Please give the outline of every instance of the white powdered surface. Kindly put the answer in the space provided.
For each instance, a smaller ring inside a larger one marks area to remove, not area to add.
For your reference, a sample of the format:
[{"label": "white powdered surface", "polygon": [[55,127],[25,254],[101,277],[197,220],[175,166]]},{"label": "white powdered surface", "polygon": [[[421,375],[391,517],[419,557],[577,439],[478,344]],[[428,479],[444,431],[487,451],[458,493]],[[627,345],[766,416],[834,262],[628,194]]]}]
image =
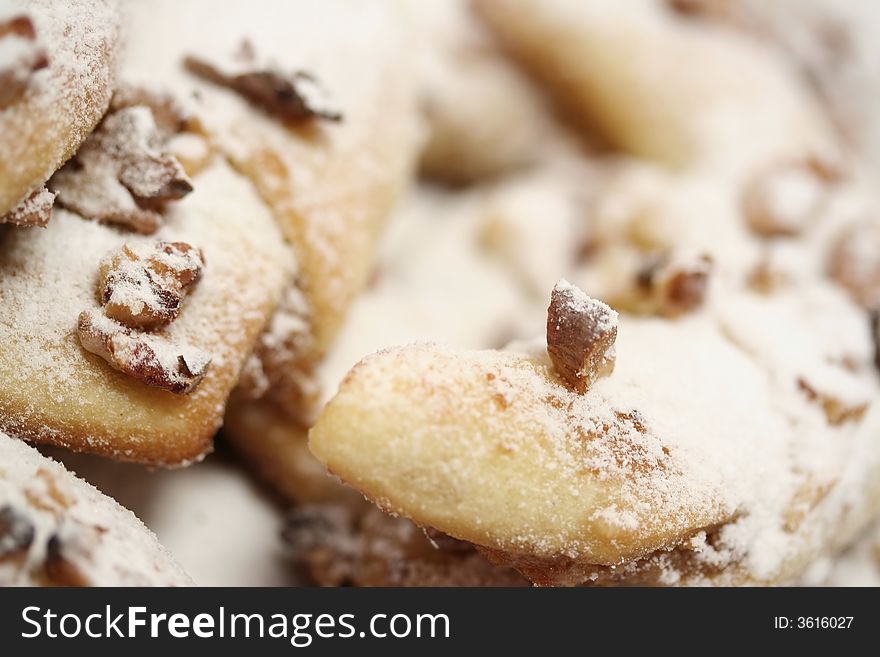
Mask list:
[{"label": "white powdered surface", "polygon": [[[95,66],[96,54],[106,49],[108,43],[114,41],[120,29],[116,0],[71,0],[63,2],[48,0],[0,0],[0,18],[24,13],[33,20],[38,41],[46,50],[49,66],[34,73],[26,92],[26,97],[35,103],[29,116],[16,116],[15,134],[30,134],[35,128],[26,121],[31,120],[38,126],[45,126],[47,121],[53,126],[63,123],[71,123],[70,139],[88,127],[91,116],[77,113],[76,108],[81,106],[79,100],[91,90],[104,88],[109,84],[112,71],[107,67]],[[14,171],[15,162],[27,162],[27,143],[0,135],[0,150],[6,171]],[[42,177],[43,181],[49,178],[59,163],[51,162]],[[4,51],[0,56],[0,68],[6,55]],[[0,125],[2,125],[4,111],[0,111]],[[5,111],[12,112],[12,106]]]},{"label": "white powdered surface", "polygon": [[257,486],[242,465],[233,462],[223,450],[186,469],[171,471],[163,470],[151,471],[138,465],[114,463],[98,458],[54,449],[49,452],[64,462],[66,466],[130,509],[150,527],[199,586],[281,586],[297,584],[294,571],[286,560],[280,534],[283,516],[279,505]]},{"label": "white powdered surface", "polygon": [[[126,79],[168,88],[203,121],[219,147],[237,167],[246,167],[253,157],[266,165],[263,196],[277,196],[270,202],[283,224],[292,221],[287,214],[296,213],[301,219],[285,234],[290,240],[292,233],[316,261],[322,259],[321,273],[326,278],[312,285],[335,311],[349,300],[361,268],[339,260],[360,255],[364,241],[371,240],[377,225],[373,207],[402,176],[419,132],[415,108],[409,108],[410,71],[406,55],[411,46],[391,8],[383,3],[346,0],[316,3],[305,0],[272,0],[261,2],[257,10],[248,2],[225,3],[222,12],[212,0],[152,0],[131,6],[132,34],[122,68]],[[314,75],[344,115],[340,122],[320,122],[300,130],[291,130],[275,117],[256,108],[237,93],[198,78],[184,69],[181,61],[189,54],[225,69],[242,67],[235,59],[245,39],[254,47],[256,68],[269,66],[281,73],[301,71]],[[387,125],[383,97],[393,103],[400,125]],[[353,206],[351,200],[363,195],[369,200]],[[387,143],[376,144],[375,132],[383,134]],[[410,115],[400,113],[401,105],[413,110]],[[399,71],[387,65],[394,61]]]},{"label": "white powdered surface", "polygon": [[[19,570],[11,560],[0,562],[0,585],[43,585],[36,577],[44,560],[49,539],[56,535],[62,544],[62,553],[93,586],[113,586],[186,585],[191,583],[188,576],[156,538],[132,513],[84,481],[75,477],[56,462],[42,455],[33,448],[0,432],[0,508],[10,507],[28,521],[35,532],[23,567]],[[68,501],[66,508],[56,502],[59,495]]]},{"label": "white powdered surface", "polygon": [[[196,191],[168,208],[166,224],[154,236],[141,236],[86,220],[59,208],[46,230],[0,232],[2,263],[0,270],[0,341],[17,347],[0,356],[0,362],[8,362],[4,376],[12,387],[19,381],[39,381],[52,402],[86,415],[103,412],[90,406],[97,402],[77,393],[77,385],[94,381],[95,374],[81,354],[76,333],[77,319],[81,311],[98,307],[97,284],[99,261],[125,244],[145,244],[154,240],[183,241],[202,249],[207,264],[201,281],[186,301],[180,316],[164,332],[171,341],[204,349],[211,355],[213,367],[243,361],[244,355],[230,337],[239,335],[242,318],[252,318],[266,300],[267,289],[244,294],[249,277],[262,276],[268,281],[286,279],[282,269],[293,262],[271,219],[249,184],[219,160],[197,177]],[[108,395],[120,395],[119,399],[101,399],[99,404],[126,403],[125,392],[109,389]],[[192,398],[205,394],[205,385],[192,392]],[[224,217],[223,230],[217,228],[217,217]],[[30,423],[30,411],[19,422]],[[260,262],[253,261],[253,254],[261,254]],[[32,409],[38,418],[42,409]]]},{"label": "white powdered surface", "polygon": [[393,216],[383,243],[374,282],[355,302],[335,347],[323,365],[321,375],[325,397],[331,397],[345,373],[366,354],[391,346],[423,340],[430,340],[465,348],[501,346],[523,333],[523,326],[528,326],[528,335],[546,310],[546,299],[535,301],[510,273],[503,262],[493,259],[482,246],[481,229],[486,209],[483,193],[456,193],[425,187],[411,191]]},{"label": "white powdered surface", "polygon": [[[746,510],[745,516],[725,530],[724,539],[731,550],[746,555],[745,564],[754,576],[770,576],[796,547],[793,536],[781,528],[783,512],[807,472],[837,484],[834,492],[819,505],[816,522],[805,530],[806,539],[817,546],[829,540],[821,528],[858,500],[869,484],[863,478],[877,462],[877,386],[869,367],[852,372],[839,364],[844,361],[868,362],[870,345],[861,313],[836,289],[819,281],[823,268],[821,244],[828,242],[830,231],[820,228],[796,243],[759,245],[751,238],[736,212],[736,193],[723,181],[698,172],[687,176],[657,175],[656,188],[647,193],[657,221],[679,244],[710,252],[719,264],[713,286],[722,286],[722,305],[711,299],[704,315],[675,324],[622,318],[615,377],[599,381],[594,394],[623,399],[640,411],[692,478],[688,485],[725,506]],[[418,190],[398,210],[385,241],[375,283],[356,301],[346,326],[322,373],[328,396],[351,365],[367,353],[392,345],[429,339],[464,348],[488,348],[540,330],[547,299],[534,301],[534,281],[559,278],[552,258],[537,258],[553,237],[535,230],[496,260],[484,250],[479,218],[485,215],[473,193]],[[142,516],[201,584],[266,584],[286,582],[288,574],[278,556],[276,510],[247,485],[240,471],[214,459],[181,472],[151,474],[140,468],[71,457],[70,462]],[[158,21],[167,21],[169,43],[180,39],[179,25],[194,52],[237,39],[235,12],[219,12],[216,4],[185,4],[181,19],[173,2],[136,8],[135,13],[157,10]],[[863,54],[877,45],[875,21],[856,21],[861,66],[844,103],[858,110],[866,135],[880,134],[871,118],[880,82],[876,61]],[[811,583],[877,584],[876,537],[869,536],[837,561],[820,560],[804,580]],[[200,85],[179,70],[180,45],[142,42],[131,55],[146,79],[160,78],[187,95]],[[847,426],[829,430],[820,408],[793,385],[799,376],[848,403],[874,402],[859,431]],[[739,276],[765,247],[796,285],[768,302],[742,290]],[[21,308],[38,332],[49,315],[80,309],[80,299],[54,299],[51,305],[35,304]],[[266,44],[284,39],[297,10],[274,6],[276,30],[265,35]],[[696,388],[678,370],[680,354],[699,361],[696,366],[713,385]],[[597,511],[607,522],[625,527],[638,521],[633,515],[606,507]],[[590,270],[568,273],[575,284],[597,280],[586,291],[599,295],[603,278]],[[700,125],[707,130],[726,125],[736,113],[722,107]],[[296,63],[332,81],[332,59]],[[355,40],[364,27],[355,17],[337,22],[337,27]],[[880,143],[875,136],[862,142],[869,160],[880,161]],[[345,111],[348,85],[326,85]],[[210,17],[219,23],[216,31],[181,27]],[[554,241],[564,253],[568,224],[561,220]],[[221,94],[202,102],[232,106],[241,100]],[[41,282],[51,295],[53,277],[62,274],[50,268]],[[75,242],[66,255],[65,269],[79,261]],[[619,197],[630,201],[642,192],[625,185]],[[684,489],[667,488],[667,501],[675,502]],[[642,444],[646,455],[657,455],[656,441]],[[57,231],[73,219],[59,212]],[[510,273],[518,268],[529,282],[525,286]],[[860,203],[842,201],[841,216]],[[755,125],[742,140],[755,143]],[[706,560],[725,558],[707,549]],[[674,583],[678,574],[670,570],[667,580]],[[255,113],[254,122],[272,121]],[[644,381],[664,382],[652,389]]]}]

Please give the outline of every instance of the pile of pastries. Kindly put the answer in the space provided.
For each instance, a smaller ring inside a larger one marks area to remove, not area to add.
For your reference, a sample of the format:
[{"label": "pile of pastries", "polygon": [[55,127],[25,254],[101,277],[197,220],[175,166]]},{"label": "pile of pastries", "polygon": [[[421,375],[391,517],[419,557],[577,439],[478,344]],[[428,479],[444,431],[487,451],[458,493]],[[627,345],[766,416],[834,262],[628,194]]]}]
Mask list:
[{"label": "pile of pastries", "polygon": [[0,0],[0,585],[180,585],[197,584],[415,586],[740,585],[880,583],[880,259],[880,176],[879,65],[870,65],[880,13],[844,3],[740,0],[445,0],[268,0],[259,3],[157,0]]}]

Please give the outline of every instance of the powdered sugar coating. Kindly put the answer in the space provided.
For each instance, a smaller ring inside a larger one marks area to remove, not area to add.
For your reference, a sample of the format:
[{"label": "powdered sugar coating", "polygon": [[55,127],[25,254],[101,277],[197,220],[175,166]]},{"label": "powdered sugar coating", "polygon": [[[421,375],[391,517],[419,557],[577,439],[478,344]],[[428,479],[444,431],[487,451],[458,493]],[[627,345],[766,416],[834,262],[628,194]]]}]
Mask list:
[{"label": "powdered sugar coating", "polygon": [[[217,159],[195,181],[196,191],[168,209],[165,226],[154,236],[146,237],[113,229],[60,209],[45,231],[8,231],[0,236],[0,316],[0,340],[10,346],[0,353],[0,423],[8,433],[132,460],[174,464],[199,457],[207,448],[222,418],[223,407],[244,360],[289,277],[293,260],[271,215],[248,183]],[[76,335],[77,319],[82,311],[99,307],[96,291],[100,262],[124,244],[152,244],[156,239],[199,244],[209,265],[180,315],[165,331],[171,343],[189,344],[213,356],[208,376],[192,394],[183,398],[145,385],[111,369],[103,360],[82,350]]]},{"label": "powdered sugar coating", "polygon": [[108,106],[115,76],[120,25],[117,0],[74,0],[60,3],[49,0],[2,0],[0,15],[24,13],[33,20],[39,41],[46,50],[49,66],[34,73],[22,98],[0,112],[0,214],[4,214],[45,181],[72,154],[98,121]]},{"label": "powdered sugar coating", "polygon": [[57,583],[45,565],[48,556],[61,557],[73,567],[82,584],[93,586],[178,586],[192,584],[191,580],[149,530],[130,512],[31,447],[0,433],[0,508],[10,509],[31,532],[29,539],[18,543],[26,546],[24,553],[15,559],[0,559],[0,585],[42,585]]},{"label": "powdered sugar coating", "polygon": [[[368,277],[377,235],[414,162],[419,138],[415,88],[409,65],[399,55],[410,46],[393,3],[335,0],[318,4],[304,1],[274,0],[253,11],[243,1],[230,5],[219,15],[214,4],[205,0],[182,3],[166,0],[138,3],[132,10],[137,29],[132,32],[124,66],[127,76],[134,81],[160,79],[200,118],[220,150],[251,180],[276,216],[299,261],[301,284],[309,304],[316,352],[325,352],[341,323],[345,311]],[[280,71],[302,70],[314,75],[332,96],[346,118],[340,122],[323,121],[294,129],[259,109],[237,93],[205,81],[186,71],[182,63],[188,54],[226,69],[242,68],[237,58],[244,40],[249,41],[258,61]],[[205,16],[213,16],[211,29],[203,29]]]}]

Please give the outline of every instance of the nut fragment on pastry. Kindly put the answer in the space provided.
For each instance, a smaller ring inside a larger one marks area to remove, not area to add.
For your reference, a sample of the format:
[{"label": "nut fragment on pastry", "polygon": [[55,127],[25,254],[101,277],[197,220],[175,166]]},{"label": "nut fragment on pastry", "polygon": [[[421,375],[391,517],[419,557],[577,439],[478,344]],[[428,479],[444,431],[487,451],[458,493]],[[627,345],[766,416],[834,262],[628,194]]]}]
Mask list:
[{"label": "nut fragment on pastry", "polygon": [[28,226],[45,227],[51,219],[53,206],[57,194],[49,191],[45,187],[41,187],[30,195],[17,206],[5,215],[0,216],[0,224],[6,223],[18,226]]},{"label": "nut fragment on pastry", "polygon": [[189,71],[215,84],[227,87],[237,92],[259,107],[285,121],[296,122],[316,118],[332,121],[342,121],[343,113],[334,105],[316,77],[306,71],[295,71],[289,74],[274,70],[267,69],[247,70],[243,72],[229,73],[222,71],[210,63],[195,56],[187,56],[183,63]]},{"label": "nut fragment on pastry", "polygon": [[643,310],[648,310],[669,318],[674,318],[697,309],[704,303],[708,290],[709,278],[712,268],[712,258],[706,255],[690,256],[675,254],[660,256],[652,259],[638,272],[636,284],[639,293],[645,297],[642,301]]},{"label": "nut fragment on pastry", "polygon": [[78,334],[80,342],[84,349],[101,357],[116,369],[145,384],[179,394],[190,394],[204,378],[212,357],[202,350],[186,345],[178,345],[163,336],[133,331],[95,310],[80,313],[78,324]]},{"label": "nut fragment on pastry", "polygon": [[0,433],[0,540],[0,586],[185,586],[193,583],[152,533],[129,511],[30,446]]},{"label": "nut fragment on pastry", "polygon": [[831,249],[829,268],[832,278],[846,289],[858,303],[869,309],[880,307],[880,223],[873,221],[863,221],[845,228]]},{"label": "nut fragment on pastry", "polygon": [[146,244],[125,244],[121,250],[102,262],[99,275],[98,296],[106,316],[131,328],[151,330],[168,324],[178,316],[184,298],[201,278],[204,261],[201,251],[184,242],[158,242]]},{"label": "nut fragment on pastry", "polygon": [[49,186],[59,194],[57,203],[87,218],[124,226],[139,233],[152,234],[162,225],[162,209],[168,201],[181,199],[193,190],[193,186],[179,162],[164,149],[164,139],[158,127],[152,110],[146,105],[120,107],[108,115],[77,152],[74,159],[53,176]]},{"label": "nut fragment on pastry", "polygon": [[8,17],[0,16],[0,46],[4,50],[0,60],[0,110],[10,105],[21,96],[32,77],[31,73],[48,66],[49,62],[45,51],[38,39],[34,25],[30,17],[24,14]]},{"label": "nut fragment on pastry", "polygon": [[601,301],[591,298],[582,291],[565,280],[560,280],[553,289],[547,315],[547,351],[557,371],[571,388],[582,394],[586,392],[599,376],[608,374],[613,370],[615,357],[614,346],[617,335],[617,313]]},{"label": "nut fragment on pastry", "polygon": [[169,93],[138,85],[122,84],[115,91],[110,108],[111,112],[130,107],[145,106],[150,109],[166,152],[179,162],[188,176],[194,176],[208,165],[214,153],[205,129],[198,117],[184,109],[175,96]]},{"label": "nut fragment on pastry", "polygon": [[117,0],[77,0],[61,3],[13,0],[0,6],[0,217],[8,214],[43,186],[56,170],[71,157],[106,112],[112,94],[120,46],[121,14]]}]

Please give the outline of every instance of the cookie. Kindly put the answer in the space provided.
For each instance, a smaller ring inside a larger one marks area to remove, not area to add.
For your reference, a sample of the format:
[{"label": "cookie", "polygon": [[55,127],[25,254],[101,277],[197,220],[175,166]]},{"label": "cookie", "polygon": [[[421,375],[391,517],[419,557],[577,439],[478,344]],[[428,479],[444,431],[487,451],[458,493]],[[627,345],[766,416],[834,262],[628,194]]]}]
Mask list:
[{"label": "cookie", "polygon": [[19,441],[0,433],[0,571],[0,586],[184,586],[192,584],[191,580],[149,530],[130,512],[66,470],[59,464]]},{"label": "cookie", "polygon": [[[274,2],[255,10],[246,3],[231,4],[219,18],[212,2],[179,3],[163,1],[136,6],[124,70],[136,80],[160,80],[183,98],[194,99],[194,108],[220,151],[250,180],[274,213],[286,238],[292,243],[299,266],[299,284],[307,302],[313,359],[318,360],[331,344],[348,305],[365,282],[370,271],[375,242],[391,206],[412,169],[421,136],[412,73],[399,55],[407,41],[402,21],[383,3],[335,1],[330,3]],[[282,98],[269,93],[275,83],[286,89]],[[206,16],[214,17],[211,30],[201,29]]]},{"label": "cookie", "polygon": [[[858,335],[848,349],[822,338],[829,318],[806,312],[817,300],[767,315],[779,340],[757,348],[758,334],[747,329],[762,312],[737,305],[738,327],[696,316],[674,326],[667,320],[628,318],[621,320],[616,362],[609,373],[601,361],[569,353],[561,360],[584,361],[597,377],[584,393],[575,382],[581,379],[544,353],[459,352],[428,345],[389,350],[364,360],[349,375],[311,432],[311,449],[334,473],[364,492],[382,508],[485,548],[495,561],[516,567],[539,584],[572,584],[597,580],[603,571],[625,580],[624,573],[651,574],[654,583],[777,582],[792,578],[816,556],[839,546],[861,529],[877,508],[876,470],[880,461],[870,442],[878,427],[878,408],[871,401],[877,385],[866,326],[859,327],[859,312],[833,292],[822,307],[835,305],[835,335]],[[809,365],[792,359],[783,344],[796,333],[812,355]],[[845,353],[852,368],[824,365]],[[805,388],[796,373],[812,371]]]},{"label": "cookie", "polygon": [[[135,24],[124,68],[135,79],[159,78],[187,100],[219,151],[252,183],[271,210],[293,250],[297,267],[270,325],[258,341],[237,393],[243,413],[245,400],[270,402],[291,416],[290,433],[314,415],[317,399],[315,368],[333,342],[346,311],[371,272],[376,241],[399,191],[406,183],[414,165],[421,134],[414,81],[409,66],[400,60],[399,52],[406,39],[404,22],[398,13],[379,3],[326,2],[318,9],[309,3],[279,2],[256,11],[242,4],[208,32],[199,28],[205,16],[215,13],[211,3],[180,4],[164,1],[134,10]],[[238,434],[242,419],[229,416],[226,436],[248,455],[267,455],[264,472],[295,458],[277,449],[279,444],[259,433]],[[289,85],[288,103],[266,92],[275,85]],[[297,38],[291,38],[290,25],[297,26]]]},{"label": "cookie", "polygon": [[77,149],[102,117],[110,102],[120,53],[120,11],[116,0],[80,0],[64,3],[13,0],[0,5],[0,44],[4,45],[0,66],[0,215],[0,224],[45,225],[51,217],[52,197],[42,188],[46,181]]},{"label": "cookie", "polygon": [[[97,209],[116,208],[105,217],[114,223],[101,223],[60,207],[45,231],[9,230],[0,236],[0,337],[7,346],[0,355],[0,427],[10,435],[122,459],[158,465],[183,465],[202,456],[211,447],[213,435],[221,424],[225,402],[237,382],[240,369],[281,294],[293,261],[271,214],[249,183],[219,157],[192,179],[193,192],[158,211],[142,208],[112,176],[111,195]],[[89,157],[89,165],[75,170],[82,177],[60,183],[59,203],[80,184],[90,190],[115,163]],[[146,216],[161,223],[153,234],[141,234],[125,223]],[[159,328],[147,328],[131,315],[156,317],[147,310],[166,313]],[[89,202],[105,198],[100,194],[83,195]],[[128,308],[122,315],[111,313],[112,309]]]}]

